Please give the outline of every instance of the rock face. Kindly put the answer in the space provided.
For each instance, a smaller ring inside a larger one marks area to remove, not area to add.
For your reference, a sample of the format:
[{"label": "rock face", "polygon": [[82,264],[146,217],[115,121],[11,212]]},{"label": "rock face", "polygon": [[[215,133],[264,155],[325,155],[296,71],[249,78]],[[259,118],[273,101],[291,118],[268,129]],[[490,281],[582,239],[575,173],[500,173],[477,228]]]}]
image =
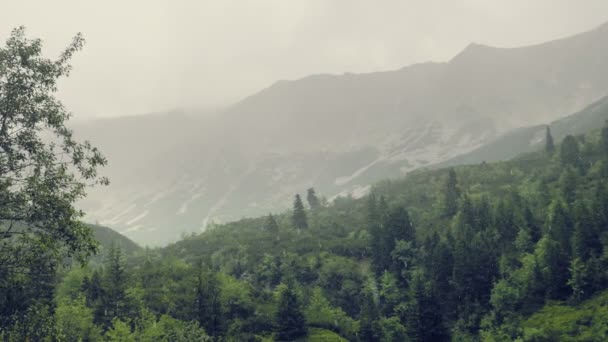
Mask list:
[{"label": "rock face", "polygon": [[82,204],[90,219],[113,228],[142,244],[158,245],[176,240],[181,234],[200,231],[213,221],[223,221],[280,210],[290,206],[294,194],[312,186],[329,199],[338,195],[365,193],[371,183],[382,178],[398,176],[420,167],[440,163],[477,149],[512,129],[549,122],[578,110],[608,93],[608,24],[597,29],[568,38],[528,47],[505,49],[472,44],[448,62],[419,64],[392,71],[366,74],[316,75],[294,81],[281,81],[212,116],[199,117],[173,113],[102,120],[79,124],[75,129],[79,135],[90,140],[105,152],[111,163],[106,172],[113,183],[107,188],[94,190]]}]

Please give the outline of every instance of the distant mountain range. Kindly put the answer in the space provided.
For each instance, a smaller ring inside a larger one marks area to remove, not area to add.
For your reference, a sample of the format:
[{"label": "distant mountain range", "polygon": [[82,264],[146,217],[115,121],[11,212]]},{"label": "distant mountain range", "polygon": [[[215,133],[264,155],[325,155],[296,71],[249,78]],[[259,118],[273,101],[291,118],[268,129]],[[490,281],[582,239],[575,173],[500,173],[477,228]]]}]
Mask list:
[{"label": "distant mountain range", "polygon": [[[317,75],[294,81],[281,81],[214,115],[196,116],[176,113],[98,120],[74,125],[78,136],[89,139],[103,150],[111,163],[106,171],[112,182],[110,187],[94,190],[81,205],[90,220],[112,227],[141,244],[159,245],[178,239],[181,234],[200,231],[212,222],[230,220],[282,210],[290,206],[293,195],[312,187],[329,199],[341,195],[365,193],[371,183],[383,178],[399,176],[416,169],[444,163],[462,163],[511,157],[522,149],[536,149],[534,140],[540,127],[521,129],[554,121],[579,110],[608,94],[608,28],[607,24],[594,30],[568,38],[528,47],[504,49],[472,44],[448,62],[419,64],[392,71],[365,74]],[[576,116],[568,121],[557,121],[555,131],[586,127]],[[498,151],[499,144],[506,144],[503,151]]]}]

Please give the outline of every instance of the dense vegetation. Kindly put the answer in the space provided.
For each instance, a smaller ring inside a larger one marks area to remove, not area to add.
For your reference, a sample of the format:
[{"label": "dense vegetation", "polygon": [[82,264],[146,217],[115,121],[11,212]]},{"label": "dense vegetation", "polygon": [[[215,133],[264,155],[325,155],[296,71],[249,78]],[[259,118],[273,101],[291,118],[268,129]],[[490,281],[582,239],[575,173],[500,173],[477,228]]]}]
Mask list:
[{"label": "dense vegetation", "polygon": [[[1,214],[24,213],[28,216],[2,216],[0,248],[0,337],[8,341],[262,341],[266,340],[357,341],[502,341],[607,340],[605,327],[608,250],[608,126],[584,136],[566,136],[560,144],[554,142],[548,129],[545,150],[523,155],[510,161],[417,172],[402,179],[380,182],[364,199],[339,198],[328,204],[309,188],[305,201],[297,194],[292,212],[219,225],[162,249],[140,249],[96,228],[106,245],[101,258],[87,264],[77,263],[96,250],[91,228],[81,224],[72,202],[83,194],[84,184],[57,163],[51,148],[38,139],[37,124],[54,127],[74,156],[71,162],[90,182],[97,179],[95,167],[106,162],[92,147],[75,143],[63,125],[66,115],[48,93],[54,89],[54,79],[63,73],[63,59],[55,63],[39,58],[39,42],[28,42],[18,29],[6,50],[0,50],[0,71],[15,73],[13,78],[0,79],[0,94],[17,94],[0,108],[23,105],[13,112],[14,126],[5,137],[0,129]],[[40,118],[40,108],[25,106],[38,95],[56,115]],[[21,166],[32,173],[23,173],[28,186],[20,187],[11,182]],[[20,139],[10,138],[21,127],[30,133]],[[20,91],[34,88],[33,96],[20,96]],[[16,78],[25,85],[12,88]],[[29,162],[39,166],[30,171]]]}]

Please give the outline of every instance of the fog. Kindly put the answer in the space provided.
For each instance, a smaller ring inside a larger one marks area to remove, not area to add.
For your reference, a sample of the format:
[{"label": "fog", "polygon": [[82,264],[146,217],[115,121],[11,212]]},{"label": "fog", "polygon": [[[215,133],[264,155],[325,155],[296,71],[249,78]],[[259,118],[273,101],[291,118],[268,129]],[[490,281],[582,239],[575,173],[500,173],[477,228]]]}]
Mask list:
[{"label": "fog", "polygon": [[42,38],[49,55],[56,55],[76,32],[82,32],[87,40],[86,48],[74,58],[74,70],[70,78],[62,83],[60,96],[77,118],[129,115],[183,109],[201,109],[225,106],[282,79],[296,79],[310,74],[325,73],[364,72],[395,69],[415,62],[448,60],[471,42],[503,47],[513,47],[546,41],[590,29],[605,21],[608,5],[605,0],[589,0],[582,2],[567,0],[519,0],[409,1],[389,0],[380,2],[347,0],[265,1],[222,0],[214,1],[157,1],[143,0],[94,2],[73,0],[39,1],[5,1],[0,4],[0,40],[4,41],[14,26],[25,25],[30,36]]}]

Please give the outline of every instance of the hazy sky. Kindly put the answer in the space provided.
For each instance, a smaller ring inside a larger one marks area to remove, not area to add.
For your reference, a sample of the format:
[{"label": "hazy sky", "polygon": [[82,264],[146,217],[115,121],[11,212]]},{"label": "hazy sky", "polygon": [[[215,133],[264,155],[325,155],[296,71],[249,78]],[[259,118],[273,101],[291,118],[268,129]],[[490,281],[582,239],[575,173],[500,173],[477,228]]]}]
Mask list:
[{"label": "hazy sky", "polygon": [[73,60],[74,70],[70,78],[62,83],[60,97],[78,118],[137,114],[183,108],[200,108],[226,105],[259,90],[280,79],[294,79],[317,73],[366,72],[399,68],[416,62],[449,60],[470,42],[506,47],[534,44],[588,30],[608,20],[608,0],[293,0],[112,0],[98,1],[76,0],[2,0],[0,4],[0,39],[3,43],[11,28],[25,24],[30,36],[43,38],[48,54],[55,57],[68,43],[75,32],[82,32],[88,41],[85,49]]}]

